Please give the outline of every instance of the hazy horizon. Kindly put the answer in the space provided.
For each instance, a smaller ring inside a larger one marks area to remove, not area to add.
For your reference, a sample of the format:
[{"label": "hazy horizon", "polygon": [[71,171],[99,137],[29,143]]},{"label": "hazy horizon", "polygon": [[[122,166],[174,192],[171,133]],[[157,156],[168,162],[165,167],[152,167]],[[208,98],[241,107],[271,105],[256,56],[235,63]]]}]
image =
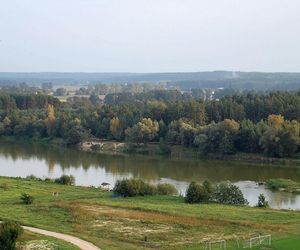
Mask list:
[{"label": "hazy horizon", "polygon": [[12,73],[12,74],[16,73],[25,74],[54,74],[58,73],[58,74],[62,73],[71,74],[162,74],[187,73],[207,73],[222,72],[243,73],[253,73],[274,74],[286,74],[284,73],[291,74],[300,74],[300,71],[250,71],[230,70],[207,70],[203,71],[153,71],[149,72],[141,71],[142,72],[136,71],[84,71],[0,71],[0,74]]},{"label": "hazy horizon", "polygon": [[243,1],[231,0],[224,1],[220,0],[119,0],[46,0],[42,1],[32,0],[11,0],[2,2],[0,10],[0,72],[43,73],[47,72],[92,73],[157,73],[227,71],[262,72],[288,72],[295,73],[300,72],[300,17],[298,13],[300,2],[296,0],[285,2],[278,0],[247,0]]}]

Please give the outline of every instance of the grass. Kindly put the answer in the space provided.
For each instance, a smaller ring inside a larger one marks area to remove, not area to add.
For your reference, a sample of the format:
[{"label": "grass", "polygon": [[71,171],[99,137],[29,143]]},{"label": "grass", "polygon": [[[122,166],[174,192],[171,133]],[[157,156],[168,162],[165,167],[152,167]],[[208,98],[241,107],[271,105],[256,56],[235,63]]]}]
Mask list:
[{"label": "grass", "polygon": [[31,250],[47,249],[56,250],[79,250],[79,248],[71,244],[61,240],[51,237],[49,237],[34,233],[28,231],[24,231],[23,235],[21,237],[18,241],[18,243],[17,247],[22,249],[22,247],[26,247],[30,246]]},{"label": "grass", "polygon": [[293,250],[300,249],[300,242],[299,237],[293,237],[291,238],[287,238],[276,240],[273,245],[274,245],[273,248],[275,250],[275,249],[278,250],[282,249],[289,250]]},{"label": "grass", "polygon": [[293,181],[289,179],[271,179],[266,182],[266,186],[271,189],[274,190],[279,191],[277,190],[281,191],[295,193],[300,193],[300,183]]},{"label": "grass", "polygon": [[[257,235],[272,234],[273,240],[273,245],[271,249],[299,249],[300,239],[300,212],[294,211],[288,211],[213,204],[186,204],[182,197],[168,196],[154,196],[127,198],[112,198],[111,193],[95,188],[58,185],[58,184],[40,181],[0,177],[0,219],[12,219],[20,221],[22,224],[74,235],[94,243],[103,249],[169,249],[202,249],[205,241],[220,239],[226,239],[231,249],[237,249],[235,239],[244,240]],[[20,196],[23,191],[35,197],[34,204],[24,205],[20,203]],[[59,192],[58,196],[52,196],[53,192]]]}]

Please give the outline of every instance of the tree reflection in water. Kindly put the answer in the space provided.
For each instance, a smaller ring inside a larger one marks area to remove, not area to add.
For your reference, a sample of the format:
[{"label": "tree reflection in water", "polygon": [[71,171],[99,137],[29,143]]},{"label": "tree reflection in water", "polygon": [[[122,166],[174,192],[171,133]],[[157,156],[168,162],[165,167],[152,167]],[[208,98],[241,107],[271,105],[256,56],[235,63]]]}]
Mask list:
[{"label": "tree reflection in water", "polygon": [[[69,149],[65,148],[45,146],[46,145],[2,143],[0,146],[0,158],[1,164],[0,169],[9,176],[18,176],[34,174],[52,177],[60,175],[62,173],[69,173],[75,175],[77,184],[84,185],[100,185],[101,181],[110,182],[112,185],[118,178],[131,177],[141,178],[147,181],[152,182],[166,181],[175,184],[183,194],[189,182],[194,181],[200,182],[206,179],[216,182],[227,180],[238,183],[241,187],[245,195],[253,205],[257,200],[257,192],[264,192],[267,198],[271,199],[270,204],[274,207],[294,207],[296,203],[299,209],[300,207],[299,196],[279,193],[273,193],[268,190],[259,190],[263,187],[257,187],[253,181],[262,181],[273,178],[285,178],[300,181],[300,167],[294,166],[284,166],[268,164],[255,164],[227,161],[216,161],[197,159],[183,159],[158,156],[127,155],[98,154]],[[16,163],[22,165],[22,174],[20,174],[20,168],[16,169]],[[27,166],[31,161],[32,165]]]}]

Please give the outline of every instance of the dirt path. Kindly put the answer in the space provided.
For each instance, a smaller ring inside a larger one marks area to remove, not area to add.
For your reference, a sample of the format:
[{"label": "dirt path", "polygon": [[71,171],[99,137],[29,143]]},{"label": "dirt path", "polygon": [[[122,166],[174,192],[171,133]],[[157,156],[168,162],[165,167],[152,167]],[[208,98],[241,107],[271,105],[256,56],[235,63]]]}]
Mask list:
[{"label": "dirt path", "polygon": [[63,240],[73,244],[74,245],[78,246],[80,249],[85,250],[99,250],[101,249],[97,247],[91,243],[88,242],[83,240],[76,237],[65,234],[59,233],[54,232],[36,228],[24,226],[22,226],[24,229],[32,232],[48,236],[55,237],[55,238]]}]

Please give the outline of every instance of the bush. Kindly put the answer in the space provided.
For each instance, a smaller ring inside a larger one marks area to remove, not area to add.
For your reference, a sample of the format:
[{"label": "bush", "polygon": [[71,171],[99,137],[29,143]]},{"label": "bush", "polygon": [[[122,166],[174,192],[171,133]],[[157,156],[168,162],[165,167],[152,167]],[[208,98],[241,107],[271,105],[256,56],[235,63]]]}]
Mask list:
[{"label": "bush", "polygon": [[157,187],[157,194],[162,195],[177,195],[178,193],[177,189],[171,184],[165,183],[163,184],[158,184]]},{"label": "bush", "polygon": [[1,224],[0,225],[0,249],[3,250],[15,250],[16,248],[16,242],[19,236],[23,233],[23,229],[22,228],[18,223],[9,221],[6,221]]},{"label": "bush", "polygon": [[[186,194],[185,201],[188,203],[197,203],[209,201],[211,197],[211,195],[210,191],[206,185],[208,185],[208,182],[205,183],[205,185],[201,185],[196,183],[197,182],[191,182],[186,192]],[[209,184],[210,186],[210,183]]]},{"label": "bush", "polygon": [[264,208],[269,207],[268,201],[266,201],[266,199],[264,195],[262,194],[261,193],[258,197],[258,202],[256,206],[259,207]]},{"label": "bush", "polygon": [[30,179],[35,180],[38,178],[34,175],[32,174],[27,176],[26,175],[26,179]]},{"label": "bush", "polygon": [[163,184],[158,184],[157,186],[150,184],[146,183],[143,181],[139,179],[126,179],[122,180],[118,180],[115,185],[113,191],[114,195],[119,195],[125,197],[141,196],[148,195],[153,195],[157,194],[162,195],[175,195],[177,194],[177,190],[173,185],[165,183]]},{"label": "bush", "polygon": [[213,197],[211,197],[214,190],[212,183],[208,180],[205,180],[202,185],[203,185],[203,186],[206,191],[207,197],[205,198],[207,201],[211,199]]},{"label": "bush", "polygon": [[225,182],[217,185],[216,186],[214,194],[214,200],[219,203],[226,204],[241,205],[248,204],[248,202],[244,197],[242,192],[239,188],[239,187],[229,182]]},{"label": "bush", "polygon": [[150,184],[144,183],[146,182],[141,181],[140,194],[140,195],[144,196],[142,195],[155,195],[157,192],[157,190],[155,186]]},{"label": "bush", "polygon": [[75,183],[75,177],[71,175],[63,175],[59,178],[55,179],[55,183],[61,184],[64,185],[74,185]]},{"label": "bush", "polygon": [[32,175],[29,175],[25,178],[29,180],[41,181],[42,179],[35,176],[36,175],[30,174]]},{"label": "bush", "polygon": [[52,179],[48,177],[43,180],[46,182],[53,182],[53,179]]},{"label": "bush", "polygon": [[26,193],[23,193],[20,198],[22,203],[28,205],[28,204],[32,204],[34,200],[34,197]]},{"label": "bush", "polygon": [[157,192],[155,186],[148,184],[141,180],[137,179],[125,179],[123,180],[118,180],[115,185],[113,192],[118,195],[120,195],[124,197],[130,197],[137,196],[142,195],[140,196],[147,195],[153,195]]},{"label": "bush", "polygon": [[289,182],[291,182],[290,180],[286,179],[271,179],[266,182],[267,187],[274,190],[284,189],[288,187],[289,186]]}]

